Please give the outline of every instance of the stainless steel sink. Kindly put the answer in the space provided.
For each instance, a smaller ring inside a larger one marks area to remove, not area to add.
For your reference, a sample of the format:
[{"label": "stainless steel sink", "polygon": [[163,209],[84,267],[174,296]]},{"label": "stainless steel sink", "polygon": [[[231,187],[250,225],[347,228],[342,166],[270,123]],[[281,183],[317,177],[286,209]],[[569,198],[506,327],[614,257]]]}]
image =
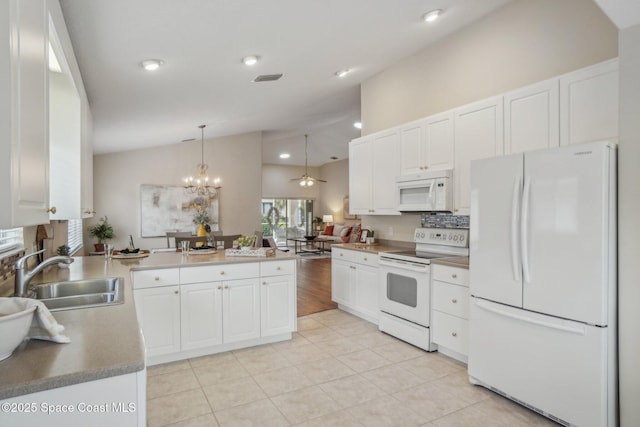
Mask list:
[{"label": "stainless steel sink", "polygon": [[110,278],[90,279],[49,283],[38,285],[33,288],[34,298],[41,301],[52,311],[74,309],[119,304],[124,303],[124,288],[123,290],[124,279],[120,277],[112,277]]}]

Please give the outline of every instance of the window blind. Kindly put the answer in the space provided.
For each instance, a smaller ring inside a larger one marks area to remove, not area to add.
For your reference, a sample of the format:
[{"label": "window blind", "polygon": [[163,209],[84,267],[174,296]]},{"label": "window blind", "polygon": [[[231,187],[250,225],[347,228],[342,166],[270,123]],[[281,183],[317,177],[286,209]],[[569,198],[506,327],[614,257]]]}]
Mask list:
[{"label": "window blind", "polygon": [[70,253],[73,254],[80,249],[83,245],[83,224],[82,219],[72,219],[68,221],[68,229],[67,244],[70,248]]},{"label": "window blind", "polygon": [[0,229],[0,253],[13,249],[19,246],[23,245],[23,228],[15,228],[13,229]]}]

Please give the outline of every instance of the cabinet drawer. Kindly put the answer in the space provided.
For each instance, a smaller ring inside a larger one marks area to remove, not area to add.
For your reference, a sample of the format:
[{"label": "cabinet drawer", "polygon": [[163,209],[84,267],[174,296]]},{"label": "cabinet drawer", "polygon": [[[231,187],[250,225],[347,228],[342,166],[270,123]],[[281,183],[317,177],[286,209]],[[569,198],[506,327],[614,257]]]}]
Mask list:
[{"label": "cabinet drawer", "polygon": [[438,281],[433,281],[433,308],[449,314],[463,318],[468,320],[469,314],[469,291],[467,287]]},{"label": "cabinet drawer", "polygon": [[241,279],[250,278],[258,278],[260,273],[260,267],[258,262],[252,263],[225,264],[221,265],[215,265],[192,267],[184,267],[180,268],[180,283],[196,283],[216,281]]},{"label": "cabinet drawer", "polygon": [[354,253],[354,251],[347,250],[339,248],[332,248],[331,251],[332,255],[332,259],[336,260],[351,261]]},{"label": "cabinet drawer", "polygon": [[171,285],[177,285],[179,282],[179,269],[175,268],[171,269],[159,269],[141,270],[133,271],[132,274],[133,288],[137,289],[166,286]]},{"label": "cabinet drawer", "polygon": [[433,264],[432,269],[432,273],[434,280],[437,280],[446,282],[453,283],[464,286],[469,286],[469,270],[464,268],[454,267],[436,264]]},{"label": "cabinet drawer", "polygon": [[441,346],[442,346],[464,355],[468,355],[468,321],[436,310],[434,310],[432,327],[433,333],[432,341]]},{"label": "cabinet drawer", "polygon": [[379,267],[378,258],[378,254],[376,253],[356,251],[352,251],[351,261],[356,263],[370,266],[375,267]]},{"label": "cabinet drawer", "polygon": [[262,277],[282,275],[287,275],[294,274],[295,270],[295,261],[291,260],[286,261],[260,262],[260,276]]}]

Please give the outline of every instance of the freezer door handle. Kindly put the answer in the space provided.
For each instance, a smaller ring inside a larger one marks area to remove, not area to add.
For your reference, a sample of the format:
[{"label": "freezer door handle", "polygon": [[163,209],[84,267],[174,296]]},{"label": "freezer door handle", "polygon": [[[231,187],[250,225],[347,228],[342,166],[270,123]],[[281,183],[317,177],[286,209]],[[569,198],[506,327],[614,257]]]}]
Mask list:
[{"label": "freezer door handle", "polygon": [[511,228],[511,256],[513,277],[515,281],[519,282],[520,280],[521,263],[519,258],[518,247],[518,238],[519,232],[518,228],[519,212],[521,188],[521,177],[515,177],[512,197]]},{"label": "freezer door handle", "polygon": [[495,314],[534,325],[580,335],[585,335],[585,328],[577,325],[573,327],[566,325],[560,325],[536,319],[502,310],[493,306],[489,302],[475,298],[475,303],[477,307]]},{"label": "freezer door handle", "polygon": [[524,283],[531,283],[531,276],[529,267],[528,246],[528,237],[529,215],[530,194],[531,184],[531,176],[525,177],[522,201],[521,218],[520,226],[521,252],[523,273]]}]

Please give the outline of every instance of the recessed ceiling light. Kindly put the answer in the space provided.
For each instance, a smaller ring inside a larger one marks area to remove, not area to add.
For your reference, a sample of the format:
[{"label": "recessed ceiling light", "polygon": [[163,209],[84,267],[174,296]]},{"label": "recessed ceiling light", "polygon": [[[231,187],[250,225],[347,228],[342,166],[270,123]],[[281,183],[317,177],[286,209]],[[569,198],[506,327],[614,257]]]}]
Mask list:
[{"label": "recessed ceiling light", "polygon": [[141,62],[140,64],[144,69],[148,71],[152,71],[157,70],[160,66],[164,64],[164,60],[153,59],[149,59]]},{"label": "recessed ceiling light", "polygon": [[353,123],[353,126],[358,129],[362,129],[362,123],[359,121]]},{"label": "recessed ceiling light", "polygon": [[433,22],[439,18],[442,12],[442,9],[437,9],[429,12],[423,15],[423,20],[426,22]]},{"label": "recessed ceiling light", "polygon": [[254,65],[258,62],[259,58],[259,57],[254,55],[250,55],[243,58],[242,61],[245,65],[249,66],[253,66]]},{"label": "recessed ceiling light", "polygon": [[290,158],[290,154],[288,153],[282,153],[278,156],[282,159],[286,159]]},{"label": "recessed ceiling light", "polygon": [[334,73],[337,77],[343,77],[350,73],[352,71],[349,69],[345,69],[338,71]]}]

